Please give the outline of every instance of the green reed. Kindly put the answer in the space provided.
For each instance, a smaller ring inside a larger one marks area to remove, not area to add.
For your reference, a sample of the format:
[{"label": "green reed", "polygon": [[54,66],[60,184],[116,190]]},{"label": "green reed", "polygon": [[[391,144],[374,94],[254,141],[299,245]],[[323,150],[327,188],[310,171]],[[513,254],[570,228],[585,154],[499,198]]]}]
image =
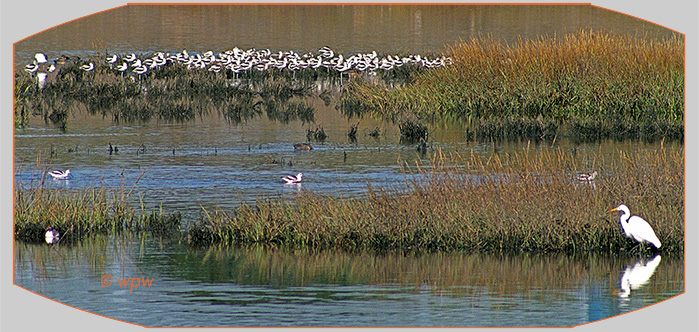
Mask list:
[{"label": "green reed", "polygon": [[[368,188],[365,195],[355,198],[338,198],[305,193],[290,201],[260,201],[253,205],[244,205],[229,213],[217,210],[207,214],[189,232],[190,243],[199,244],[221,242],[238,244],[255,243],[321,248],[366,249],[419,249],[442,250],[565,252],[590,251],[636,251],[644,249],[622,235],[617,215],[607,211],[623,202],[651,223],[662,243],[664,252],[682,252],[684,244],[684,178],[676,174],[683,174],[684,156],[681,150],[660,149],[607,156],[604,164],[597,165],[602,175],[593,186],[571,180],[575,172],[584,168],[581,159],[565,151],[520,152],[500,155],[485,156],[434,153],[431,164],[405,167],[405,171],[417,175],[405,193],[394,193]],[[595,155],[596,160],[603,160],[602,155]]]},{"label": "green reed", "polygon": [[[416,118],[428,121],[449,119],[471,123],[476,138],[487,135],[489,140],[503,134],[509,137],[526,139],[553,130],[554,135],[569,136],[581,140],[608,138],[657,140],[662,138],[683,139],[684,99],[684,41],[680,38],[656,40],[586,31],[559,37],[523,40],[513,44],[505,44],[491,38],[478,38],[452,45],[445,54],[453,59],[452,65],[419,73],[405,88],[390,89],[358,80],[351,81],[342,97],[343,109],[348,116],[360,116],[367,114],[396,121],[406,118]],[[546,125],[533,127],[525,133],[511,131],[512,126],[499,127],[493,132],[492,126],[500,121],[513,119],[531,124],[536,120]]]}]

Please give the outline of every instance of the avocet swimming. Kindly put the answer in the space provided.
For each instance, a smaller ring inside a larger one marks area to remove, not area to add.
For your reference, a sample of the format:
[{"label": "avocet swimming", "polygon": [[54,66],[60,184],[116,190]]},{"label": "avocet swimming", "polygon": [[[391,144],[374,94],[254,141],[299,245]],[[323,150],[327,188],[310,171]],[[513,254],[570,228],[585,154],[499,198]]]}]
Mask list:
[{"label": "avocet swimming", "polygon": [[283,177],[282,176],[282,180],[284,180],[286,184],[297,184],[301,182],[302,180],[303,174],[301,173],[299,173],[295,176],[291,175]]},{"label": "avocet swimming", "polygon": [[50,175],[55,179],[67,179],[70,175],[70,171],[68,168],[65,172],[60,170],[55,170],[48,173]]}]

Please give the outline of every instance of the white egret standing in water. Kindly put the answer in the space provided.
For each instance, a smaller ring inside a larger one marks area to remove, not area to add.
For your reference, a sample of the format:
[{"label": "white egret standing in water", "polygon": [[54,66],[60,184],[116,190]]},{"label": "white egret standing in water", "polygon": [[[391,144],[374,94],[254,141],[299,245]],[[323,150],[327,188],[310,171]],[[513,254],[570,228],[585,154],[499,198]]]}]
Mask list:
[{"label": "white egret standing in water", "polygon": [[629,208],[626,205],[622,204],[617,207],[609,211],[621,211],[622,213],[619,219],[619,222],[626,236],[631,238],[640,243],[649,242],[657,249],[661,247],[661,243],[650,225],[645,220],[638,216],[630,214]]}]

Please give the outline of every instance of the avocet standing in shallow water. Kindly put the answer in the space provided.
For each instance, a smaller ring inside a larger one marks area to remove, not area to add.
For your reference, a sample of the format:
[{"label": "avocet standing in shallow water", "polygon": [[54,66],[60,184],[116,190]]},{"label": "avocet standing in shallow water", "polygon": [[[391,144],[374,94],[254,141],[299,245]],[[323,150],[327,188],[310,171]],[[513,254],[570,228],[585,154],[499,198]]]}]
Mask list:
[{"label": "avocet standing in shallow water", "polygon": [[596,171],[591,172],[593,173],[583,173],[579,174],[576,178],[578,181],[585,182],[591,182],[595,179],[598,174],[598,172]]},{"label": "avocet standing in shallow water", "polygon": [[302,180],[303,174],[301,173],[299,173],[295,176],[291,175],[283,177],[282,176],[282,180],[284,180],[286,184],[297,184],[301,182]]},{"label": "avocet standing in shallow water", "polygon": [[70,171],[68,168],[65,172],[60,170],[55,170],[48,173],[50,175],[55,179],[67,179],[70,175]]}]

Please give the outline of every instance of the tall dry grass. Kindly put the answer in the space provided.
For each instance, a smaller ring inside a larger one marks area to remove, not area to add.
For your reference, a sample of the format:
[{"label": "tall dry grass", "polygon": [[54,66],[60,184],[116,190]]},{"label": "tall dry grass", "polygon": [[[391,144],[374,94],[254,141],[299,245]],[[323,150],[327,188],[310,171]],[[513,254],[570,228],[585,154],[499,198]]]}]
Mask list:
[{"label": "tall dry grass", "polygon": [[656,151],[623,152],[607,158],[601,177],[593,185],[572,180],[575,170],[583,169],[581,162],[572,154],[562,151],[532,153],[522,152],[487,157],[436,154],[430,164],[405,168],[416,175],[407,192],[397,194],[369,188],[365,196],[349,199],[306,194],[291,201],[263,201],[228,212],[218,210],[206,215],[189,233],[190,243],[258,243],[320,248],[333,247],[348,249],[425,249],[444,250],[566,252],[591,251],[636,251],[644,249],[622,235],[617,216],[608,210],[623,202],[650,222],[663,244],[663,250],[670,252],[684,251],[684,183],[683,174],[684,156],[681,150],[660,149]]},{"label": "tall dry grass", "polygon": [[403,88],[391,89],[357,80],[353,81],[343,95],[343,104],[347,114],[358,115],[371,114],[385,119],[398,120],[408,118],[417,118],[425,120],[457,120],[467,122],[478,128],[481,124],[514,119],[555,123],[558,135],[659,139],[663,138],[682,139],[684,112],[684,41],[680,38],[650,40],[639,37],[608,34],[590,31],[583,31],[559,37],[523,40],[510,45],[491,38],[476,38],[453,45],[445,53],[453,59],[453,65],[419,73],[412,83]]}]

